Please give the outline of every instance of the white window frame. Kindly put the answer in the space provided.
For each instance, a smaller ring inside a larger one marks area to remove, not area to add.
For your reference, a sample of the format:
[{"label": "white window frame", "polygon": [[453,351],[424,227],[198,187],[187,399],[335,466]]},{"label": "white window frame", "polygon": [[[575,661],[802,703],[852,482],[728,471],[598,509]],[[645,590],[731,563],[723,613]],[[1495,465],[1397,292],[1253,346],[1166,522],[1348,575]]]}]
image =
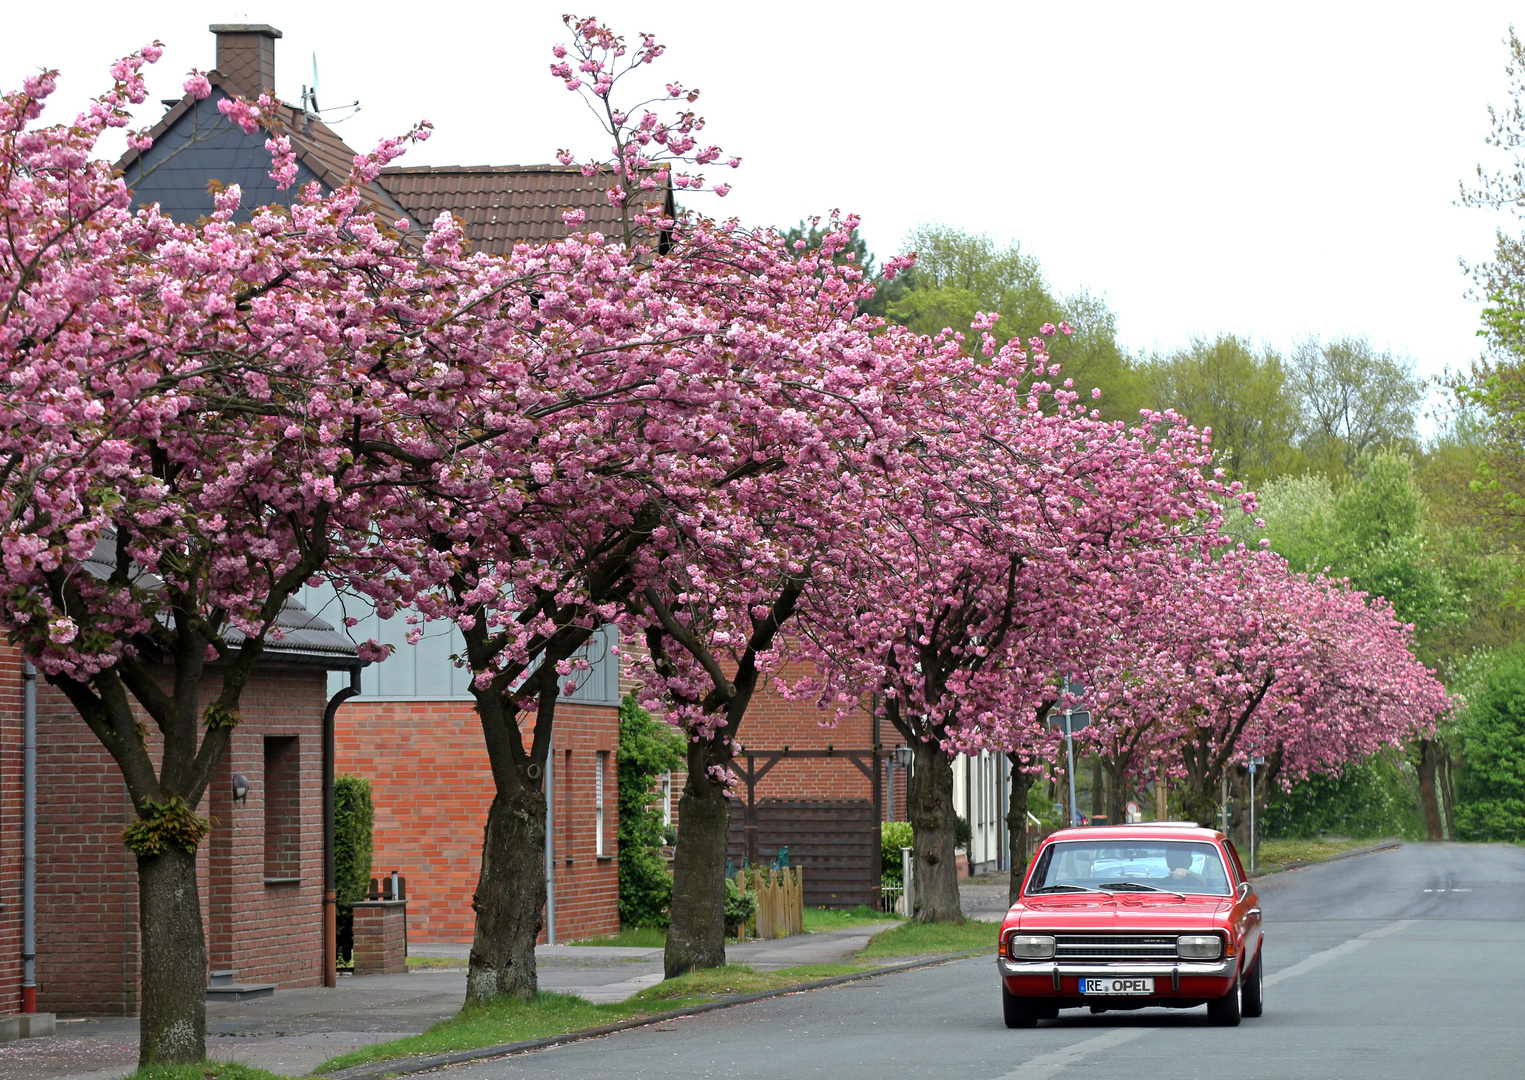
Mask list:
[{"label": "white window frame", "polygon": [[599,858],[606,857],[605,796],[605,775],[609,755],[609,751],[598,751],[596,757],[595,794],[595,855]]}]

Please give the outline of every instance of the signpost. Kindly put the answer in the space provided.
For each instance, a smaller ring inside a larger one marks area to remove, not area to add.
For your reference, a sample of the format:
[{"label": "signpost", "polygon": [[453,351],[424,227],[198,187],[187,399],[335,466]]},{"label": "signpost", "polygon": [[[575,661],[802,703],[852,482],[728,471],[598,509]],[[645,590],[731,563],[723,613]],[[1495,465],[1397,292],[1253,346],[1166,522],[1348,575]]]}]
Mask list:
[{"label": "signpost", "polygon": [[1141,808],[1137,802],[1133,801],[1129,801],[1125,807],[1126,819],[1127,823],[1139,823],[1142,819],[1141,812]]},{"label": "signpost", "polygon": [[[1072,827],[1079,824],[1078,808],[1076,799],[1074,773],[1073,735],[1075,731],[1083,730],[1091,720],[1090,711],[1066,708],[1063,713],[1063,718],[1066,746],[1069,801],[1069,823]],[[1085,688],[1082,682],[1072,678],[1065,681],[1065,692],[1077,696],[1083,694]]]}]

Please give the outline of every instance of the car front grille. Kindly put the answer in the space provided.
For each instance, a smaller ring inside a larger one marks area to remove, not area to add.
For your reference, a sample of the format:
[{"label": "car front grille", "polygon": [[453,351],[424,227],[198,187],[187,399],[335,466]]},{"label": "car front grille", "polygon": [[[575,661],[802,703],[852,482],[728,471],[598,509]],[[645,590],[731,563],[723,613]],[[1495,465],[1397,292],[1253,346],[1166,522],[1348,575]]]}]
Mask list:
[{"label": "car front grille", "polygon": [[1147,962],[1174,961],[1177,957],[1177,933],[1148,933],[1103,935],[1055,933],[1055,958],[1062,962]]}]

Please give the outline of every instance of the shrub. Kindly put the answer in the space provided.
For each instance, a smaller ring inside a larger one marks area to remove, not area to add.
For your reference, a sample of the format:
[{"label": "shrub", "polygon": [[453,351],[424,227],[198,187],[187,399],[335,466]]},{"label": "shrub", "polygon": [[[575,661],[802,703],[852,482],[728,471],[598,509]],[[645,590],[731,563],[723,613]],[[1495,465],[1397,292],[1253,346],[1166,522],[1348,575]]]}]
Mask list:
[{"label": "shrub", "polygon": [[335,845],[336,919],[340,956],[348,960],[352,954],[353,938],[353,903],[366,897],[372,872],[374,812],[371,784],[368,778],[344,774],[335,775],[334,823]]},{"label": "shrub", "polygon": [[1458,779],[1453,831],[1457,839],[1481,841],[1517,841],[1525,838],[1525,646],[1499,652],[1478,686],[1474,687],[1458,720],[1464,764]]},{"label": "shrub", "polygon": [[913,845],[913,828],[909,822],[893,821],[881,823],[881,861],[883,882],[898,885],[902,882],[901,849]]},{"label": "shrub", "polygon": [[1308,839],[1329,833],[1361,837],[1395,836],[1417,838],[1421,830],[1416,782],[1404,772],[1396,754],[1385,753],[1348,764],[1339,775],[1314,775],[1292,786],[1290,790],[1273,789],[1267,801],[1261,828],[1267,838]]},{"label": "shrub", "polygon": [[652,803],[651,789],[657,777],[683,763],[682,737],[669,725],[654,720],[630,695],[620,705],[620,740],[617,754],[619,811],[618,837],[619,913],[622,924],[635,927],[667,928],[672,894],[672,876],[660,854],[664,833],[660,812]]},{"label": "shrub", "polygon": [[725,878],[725,892],[724,911],[726,932],[733,935],[756,914],[758,903],[755,893],[743,891],[732,877]]}]

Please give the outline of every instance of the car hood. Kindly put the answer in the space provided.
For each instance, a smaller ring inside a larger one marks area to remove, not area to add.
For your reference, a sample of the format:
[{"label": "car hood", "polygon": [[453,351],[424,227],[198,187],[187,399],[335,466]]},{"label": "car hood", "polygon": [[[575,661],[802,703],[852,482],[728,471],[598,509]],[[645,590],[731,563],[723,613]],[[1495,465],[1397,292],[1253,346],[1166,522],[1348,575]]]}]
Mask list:
[{"label": "car hood", "polygon": [[1233,907],[1230,897],[1190,896],[1183,900],[1173,896],[1120,894],[1110,897],[1091,894],[1025,898],[1009,910],[1007,922],[1015,918],[1022,930],[1057,930],[1070,929],[1132,931],[1159,929],[1184,930],[1221,926],[1224,916]]}]

